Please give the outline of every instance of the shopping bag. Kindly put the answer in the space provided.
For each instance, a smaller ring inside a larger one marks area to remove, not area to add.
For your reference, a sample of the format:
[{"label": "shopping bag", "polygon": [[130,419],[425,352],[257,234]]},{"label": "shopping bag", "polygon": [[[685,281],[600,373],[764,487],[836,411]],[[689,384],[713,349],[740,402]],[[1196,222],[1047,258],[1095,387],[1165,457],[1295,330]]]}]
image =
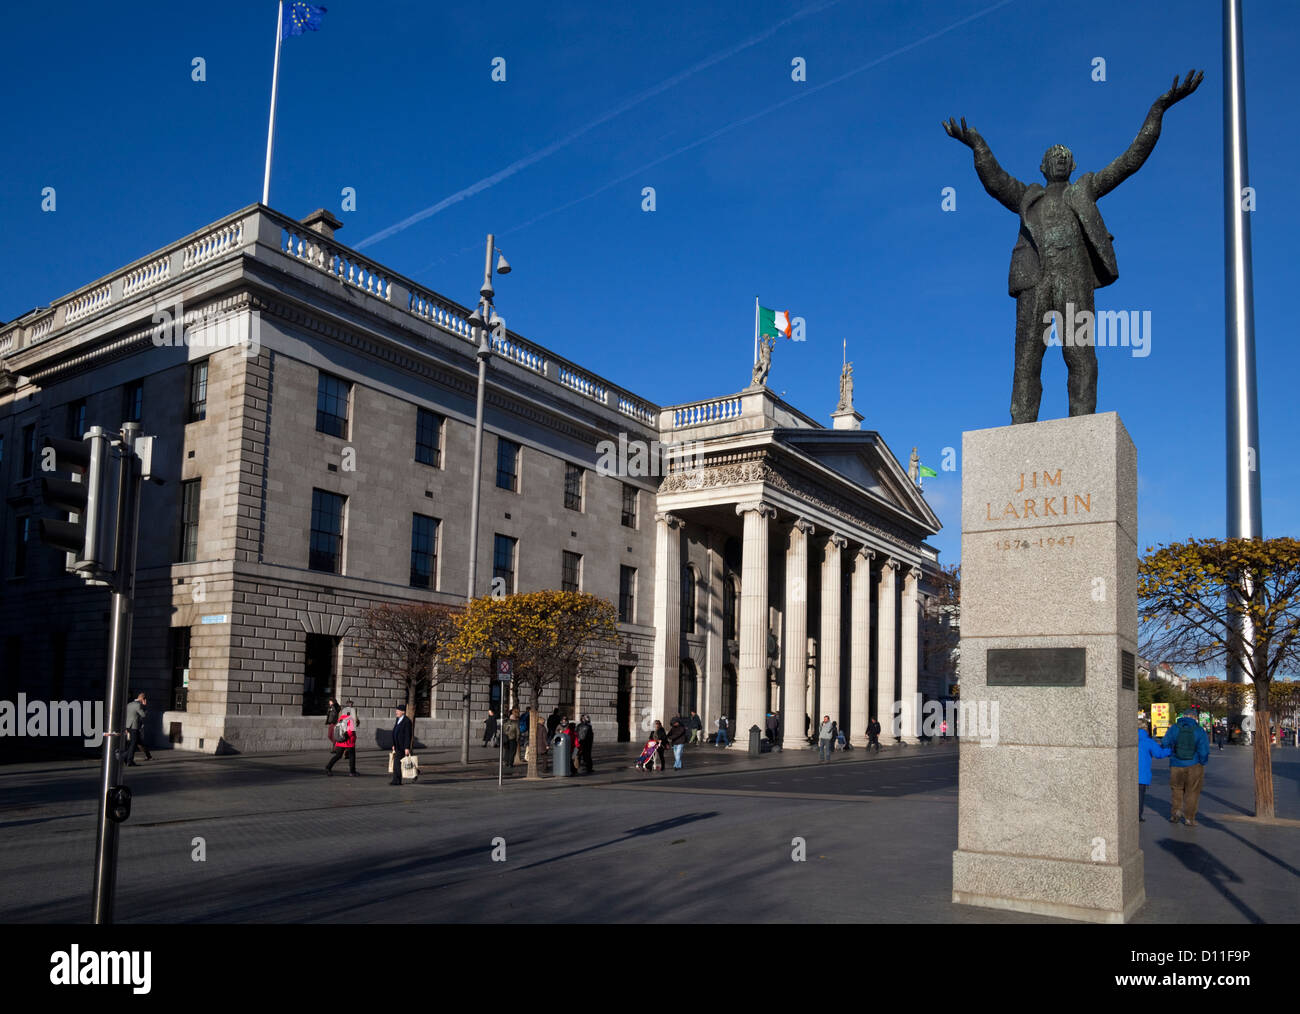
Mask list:
[{"label": "shopping bag", "polygon": [[389,755],[387,771],[390,775],[393,773],[394,755],[395,751],[391,750]]},{"label": "shopping bag", "polygon": [[418,779],[419,772],[418,757],[414,755],[403,757],[401,763],[402,781],[413,781]]}]

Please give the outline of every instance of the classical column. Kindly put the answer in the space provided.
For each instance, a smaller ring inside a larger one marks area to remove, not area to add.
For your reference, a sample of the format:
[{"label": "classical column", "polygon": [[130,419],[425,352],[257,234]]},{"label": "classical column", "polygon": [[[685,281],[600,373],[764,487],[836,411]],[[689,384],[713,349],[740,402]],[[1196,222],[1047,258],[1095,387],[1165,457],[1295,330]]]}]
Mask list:
[{"label": "classical column", "polygon": [[901,600],[901,637],[900,660],[901,677],[900,694],[902,700],[903,732],[904,742],[917,742],[919,714],[916,701],[918,686],[918,588],[921,572],[916,567],[909,567],[905,574]]},{"label": "classical column", "polygon": [[894,726],[895,625],[896,621],[895,596],[895,573],[899,565],[895,559],[885,559],[882,565],[878,596],[877,640],[877,687],[875,715],[881,726],[881,739],[887,741],[897,735]]},{"label": "classical column", "polygon": [[655,515],[657,531],[654,612],[655,637],[652,674],[651,718],[667,722],[676,711],[680,661],[680,538],[681,520],[672,514],[660,513]]},{"label": "classical column", "polygon": [[855,554],[851,591],[850,703],[848,713],[852,745],[865,746],[867,742],[866,729],[869,717],[870,645],[870,566],[875,553],[864,546]]},{"label": "classical column", "polygon": [[705,686],[707,690],[703,697],[699,712],[703,722],[706,736],[714,732],[714,722],[721,713],[723,668],[723,645],[725,634],[723,627],[723,595],[724,563],[723,554],[724,536],[715,529],[708,532],[708,555],[709,567],[707,588],[706,627],[707,634]]},{"label": "classical column", "polygon": [[749,728],[756,725],[762,731],[765,720],[767,670],[768,570],[768,535],[769,519],[775,517],[775,509],[766,503],[759,501],[735,505],[737,513],[744,518],[741,584],[740,670],[738,674],[738,687],[734,743],[748,750]]},{"label": "classical column", "polygon": [[814,715],[814,723],[819,725],[822,715],[829,715],[831,720],[842,725],[844,716],[840,712],[840,634],[842,583],[841,551],[847,544],[847,539],[831,532],[824,547],[821,571],[821,589],[819,661],[820,714]]},{"label": "classical column", "polygon": [[784,658],[784,685],[781,720],[784,749],[808,748],[805,733],[807,674],[807,597],[808,539],[816,530],[811,523],[798,518],[791,528],[786,559]]}]

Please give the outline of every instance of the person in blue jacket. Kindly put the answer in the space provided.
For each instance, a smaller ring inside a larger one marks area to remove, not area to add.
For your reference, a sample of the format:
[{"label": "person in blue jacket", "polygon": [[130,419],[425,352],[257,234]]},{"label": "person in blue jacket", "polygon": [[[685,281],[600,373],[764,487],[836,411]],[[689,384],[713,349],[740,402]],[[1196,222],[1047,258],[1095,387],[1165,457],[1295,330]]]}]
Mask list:
[{"label": "person in blue jacket", "polygon": [[1152,776],[1151,762],[1153,758],[1168,758],[1171,752],[1149,736],[1150,723],[1144,720],[1139,724],[1138,745],[1139,820],[1144,821],[1143,811],[1146,789],[1150,785]]},{"label": "person in blue jacket", "polygon": [[1195,818],[1204,778],[1204,766],[1209,760],[1209,739],[1191,711],[1186,711],[1166,733],[1160,745],[1173,751],[1170,760],[1171,812],[1170,823],[1177,823],[1181,818],[1188,827],[1197,827]]}]

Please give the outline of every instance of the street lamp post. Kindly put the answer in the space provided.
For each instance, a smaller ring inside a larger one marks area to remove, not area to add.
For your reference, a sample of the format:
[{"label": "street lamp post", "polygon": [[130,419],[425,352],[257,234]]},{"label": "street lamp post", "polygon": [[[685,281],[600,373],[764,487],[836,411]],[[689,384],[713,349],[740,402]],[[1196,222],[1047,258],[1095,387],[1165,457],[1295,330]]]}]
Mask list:
[{"label": "street lamp post", "polygon": [[[478,307],[470,316],[471,335],[477,339],[478,379],[476,406],[473,477],[472,481],[468,579],[467,584],[467,608],[476,596],[476,582],[479,535],[480,496],[484,411],[487,364],[491,354],[489,331],[496,328],[504,333],[504,322],[496,315],[493,304],[494,290],[492,284],[493,256],[496,251],[493,233],[487,235],[484,276]],[[463,703],[461,765],[469,764],[469,740],[471,695],[468,673]],[[504,275],[510,272],[510,266],[503,255],[498,254],[497,273]]]}]

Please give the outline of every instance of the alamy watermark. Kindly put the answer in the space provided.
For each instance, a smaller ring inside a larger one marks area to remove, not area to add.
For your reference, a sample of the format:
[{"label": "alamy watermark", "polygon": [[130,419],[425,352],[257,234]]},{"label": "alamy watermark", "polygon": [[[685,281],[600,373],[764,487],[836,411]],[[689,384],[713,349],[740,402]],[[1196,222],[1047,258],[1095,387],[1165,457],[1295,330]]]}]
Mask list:
[{"label": "alamy watermark", "polygon": [[618,441],[604,440],[597,444],[597,474],[607,477],[661,477],[667,475],[673,465],[678,466],[681,470],[694,471],[704,467],[705,452],[703,441],[687,441],[664,444],[656,440],[648,441],[637,439],[628,440],[628,433],[620,433]]},{"label": "alamy watermark", "polygon": [[103,701],[58,701],[28,700],[25,693],[19,693],[16,701],[0,700],[0,736],[33,737],[80,737],[87,748],[99,745],[105,730]]},{"label": "alamy watermark", "polygon": [[[893,707],[893,734],[896,739],[906,736],[937,738],[945,734],[979,742],[980,746],[996,746],[998,742],[999,702],[986,700],[939,701],[935,700],[923,701],[923,695],[917,692],[909,715],[903,716],[904,700],[895,700]],[[904,730],[905,721],[910,719],[912,730]]]},{"label": "alamy watermark", "polygon": [[1151,310],[1136,311],[1106,310],[1095,312],[1075,309],[1075,304],[1067,302],[1064,316],[1055,309],[1043,315],[1043,323],[1048,325],[1043,334],[1044,343],[1049,346],[1068,347],[1090,346],[1131,348],[1131,355],[1136,358],[1145,358],[1150,354],[1152,337]]},{"label": "alamy watermark", "polygon": [[172,309],[160,308],[153,313],[151,321],[155,326],[151,337],[155,347],[173,347],[180,346],[213,350],[240,348],[246,357],[256,357],[260,351],[260,316],[249,312],[220,313],[214,308],[206,308],[201,311],[186,311],[182,301],[177,301]]}]

